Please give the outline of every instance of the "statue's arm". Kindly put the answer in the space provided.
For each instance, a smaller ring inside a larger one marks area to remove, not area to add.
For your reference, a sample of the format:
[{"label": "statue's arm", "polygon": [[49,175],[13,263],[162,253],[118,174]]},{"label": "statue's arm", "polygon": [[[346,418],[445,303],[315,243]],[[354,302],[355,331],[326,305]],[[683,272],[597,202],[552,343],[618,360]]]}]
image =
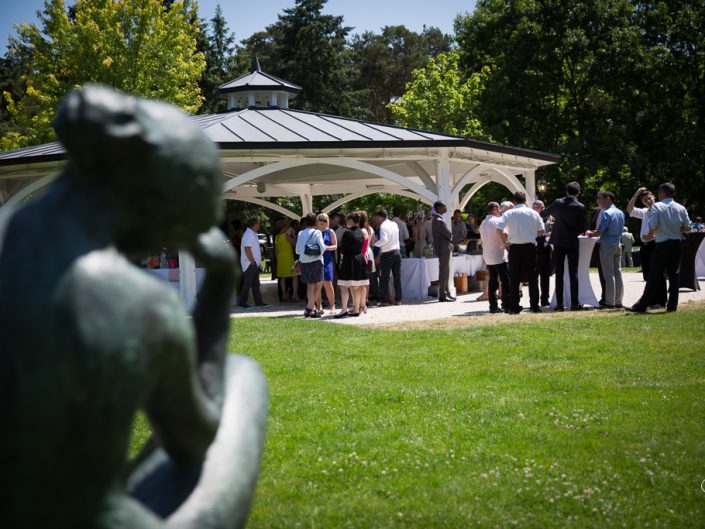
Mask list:
[{"label": "statue's arm", "polygon": [[230,322],[230,310],[235,289],[235,253],[230,243],[218,228],[214,228],[200,236],[195,247],[191,249],[192,254],[206,269],[205,277],[200,289],[197,302],[193,314],[193,321],[196,332],[197,359],[199,376],[205,390],[218,404],[222,404],[224,359],[227,352]]},{"label": "statue's arm", "polygon": [[206,274],[193,315],[193,328],[183,316],[182,312],[178,306],[172,322],[165,326],[170,330],[165,338],[166,346],[164,367],[159,381],[150,399],[146,410],[158,439],[170,455],[179,461],[197,461],[201,459],[215,435],[219,422],[223,398],[224,359],[227,351],[230,320],[229,315],[235,283],[235,255],[231,246],[219,229],[215,228],[200,236],[191,252],[206,269]]},{"label": "statue's arm", "polygon": [[221,403],[219,399],[212,399],[204,389],[197,370],[195,343],[192,326],[184,317],[181,307],[177,306],[170,309],[161,308],[163,313],[173,311],[173,316],[167,315],[158,333],[162,341],[154,346],[161,349],[156,362],[157,380],[145,403],[145,410],[157,441],[174,460],[187,464],[200,462],[214,438],[219,424]]}]

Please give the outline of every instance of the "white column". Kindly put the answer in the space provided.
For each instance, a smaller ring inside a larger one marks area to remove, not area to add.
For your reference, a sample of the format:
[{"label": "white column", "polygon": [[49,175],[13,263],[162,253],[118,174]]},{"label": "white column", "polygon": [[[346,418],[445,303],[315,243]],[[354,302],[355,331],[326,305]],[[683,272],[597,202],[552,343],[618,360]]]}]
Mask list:
[{"label": "white column", "polygon": [[179,260],[180,294],[181,299],[185,306],[189,312],[194,306],[196,301],[197,291],[196,275],[195,270],[196,268],[194,259],[190,253],[185,251],[179,251]]},{"label": "white column", "polygon": [[536,197],[535,170],[530,170],[525,172],[525,187],[527,194],[527,203],[530,207]]},{"label": "white column", "polygon": [[448,225],[451,226],[451,220],[454,204],[452,194],[452,186],[450,176],[450,169],[448,153],[448,149],[441,149],[441,154],[440,158],[436,160],[436,182],[438,190],[438,199],[442,201],[448,206],[448,210],[445,215],[445,219]]},{"label": "white column", "polygon": [[[448,149],[441,149],[440,157],[436,162],[436,180],[439,200],[445,203],[448,208],[444,216],[447,225],[450,229],[452,226],[452,213],[453,209],[452,204],[452,185],[450,175],[450,166],[449,162]],[[451,295],[456,295],[454,279],[454,267],[451,256],[448,284],[449,290]]]},{"label": "white column", "polygon": [[313,198],[311,193],[305,193],[300,195],[300,199],[302,204],[302,216],[307,214],[313,212],[312,198]]}]

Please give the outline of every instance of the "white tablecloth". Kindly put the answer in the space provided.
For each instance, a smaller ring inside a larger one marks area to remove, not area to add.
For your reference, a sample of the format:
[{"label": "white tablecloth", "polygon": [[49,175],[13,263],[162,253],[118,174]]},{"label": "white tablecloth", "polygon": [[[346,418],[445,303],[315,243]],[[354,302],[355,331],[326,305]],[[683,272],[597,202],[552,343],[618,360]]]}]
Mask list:
[{"label": "white tablecloth", "polygon": [[[428,289],[433,281],[437,281],[439,274],[438,258],[412,258],[402,259],[401,275],[403,294],[402,299],[407,300],[424,299],[428,298]],[[482,255],[460,255],[452,257],[450,274],[451,274],[449,286],[452,294],[454,291],[454,283],[453,278],[456,273],[465,273],[469,276],[474,275],[477,271],[486,269]]]},{"label": "white tablecloth", "polygon": [[701,243],[697,252],[695,260],[695,272],[697,278],[701,278],[705,277],[705,238]]},{"label": "white tablecloth", "polygon": [[[176,267],[171,269],[142,269],[145,271],[153,275],[170,284],[178,293],[180,290],[180,270]],[[195,268],[196,278],[196,283],[199,288],[205,276],[205,268]]]},{"label": "white tablecloth", "polygon": [[[598,307],[598,300],[594,292],[590,281],[589,268],[593,250],[598,238],[579,237],[579,261],[578,265],[579,301],[580,305],[589,305],[594,307]],[[564,265],[564,287],[563,300],[564,306],[569,307],[571,304],[570,282],[568,272],[567,256]],[[550,304],[551,308],[556,306],[556,295],[555,288]]]}]

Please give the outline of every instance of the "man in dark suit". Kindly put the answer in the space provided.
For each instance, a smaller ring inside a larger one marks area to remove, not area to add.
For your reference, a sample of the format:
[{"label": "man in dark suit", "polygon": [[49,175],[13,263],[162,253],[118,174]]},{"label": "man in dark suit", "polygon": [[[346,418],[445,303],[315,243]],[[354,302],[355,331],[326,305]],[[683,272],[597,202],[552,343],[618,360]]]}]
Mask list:
[{"label": "man in dark suit", "polygon": [[441,200],[434,203],[434,211],[432,219],[432,230],[434,251],[439,260],[439,302],[451,302],[457,299],[450,295],[449,286],[450,266],[450,262],[453,249],[452,238],[452,233],[447,225],[443,216],[447,211],[447,207]]},{"label": "man in dark suit", "polygon": [[554,267],[556,276],[555,282],[556,304],[556,311],[564,310],[563,300],[564,280],[564,265],[566,256],[568,261],[568,271],[571,294],[571,310],[577,310],[581,308],[579,300],[578,281],[579,244],[578,237],[586,229],[586,207],[576,199],[580,193],[580,185],[576,182],[571,182],[566,185],[566,196],[553,202],[550,206],[542,212],[545,217],[552,216],[554,220],[550,241],[553,246]]}]

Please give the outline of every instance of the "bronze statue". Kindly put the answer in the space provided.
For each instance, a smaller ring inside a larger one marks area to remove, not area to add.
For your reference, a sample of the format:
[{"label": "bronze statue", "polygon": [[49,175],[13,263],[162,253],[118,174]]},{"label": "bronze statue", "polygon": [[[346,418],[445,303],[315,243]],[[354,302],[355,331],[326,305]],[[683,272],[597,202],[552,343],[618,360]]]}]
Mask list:
[{"label": "bronze statue", "polygon": [[[43,195],[26,204],[10,218],[0,256],[0,402],[3,409],[0,438],[0,526],[14,529],[81,528],[236,528],[245,524],[257,476],[266,426],[267,393],[264,378],[253,361],[227,354],[230,305],[234,289],[234,252],[218,228],[221,212],[221,177],[217,148],[183,113],[166,104],[127,96],[103,87],[93,86],[68,93],[58,113],[54,126],[70,157],[61,175]],[[162,246],[189,250],[208,270],[191,320],[171,288],[135,267],[130,260]],[[153,428],[153,439],[134,462],[125,462],[132,422],[138,409],[144,410]]]}]

